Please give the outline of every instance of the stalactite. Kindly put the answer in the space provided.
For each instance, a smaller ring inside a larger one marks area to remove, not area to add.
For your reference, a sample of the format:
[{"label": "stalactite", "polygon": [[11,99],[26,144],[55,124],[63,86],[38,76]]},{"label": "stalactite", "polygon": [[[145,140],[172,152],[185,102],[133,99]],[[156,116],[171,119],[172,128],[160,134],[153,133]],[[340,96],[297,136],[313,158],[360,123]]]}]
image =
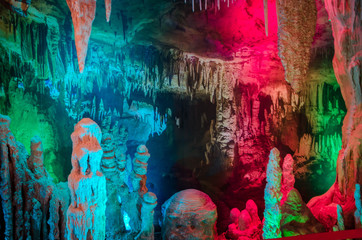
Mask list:
[{"label": "stalactite", "polygon": [[302,0],[296,1],[278,0],[276,1],[278,12],[278,45],[279,53],[285,72],[285,78],[287,82],[291,83],[293,89],[297,92],[301,91],[302,87],[305,83],[305,80],[309,64],[310,56],[310,51],[315,31],[316,21],[316,8],[314,0]]},{"label": "stalactite", "polygon": [[75,41],[77,52],[79,68],[79,71],[82,73],[84,69],[85,62],[88,49],[88,43],[92,28],[92,24],[95,17],[96,5],[96,0],[67,0],[68,6],[71,12],[73,22],[74,30]]},{"label": "stalactite", "polygon": [[265,27],[265,31],[267,37],[268,35],[268,0],[263,0],[264,7],[264,11]]},{"label": "stalactite", "polygon": [[110,20],[111,10],[111,6],[112,0],[105,0],[106,17],[107,22],[111,21]]}]

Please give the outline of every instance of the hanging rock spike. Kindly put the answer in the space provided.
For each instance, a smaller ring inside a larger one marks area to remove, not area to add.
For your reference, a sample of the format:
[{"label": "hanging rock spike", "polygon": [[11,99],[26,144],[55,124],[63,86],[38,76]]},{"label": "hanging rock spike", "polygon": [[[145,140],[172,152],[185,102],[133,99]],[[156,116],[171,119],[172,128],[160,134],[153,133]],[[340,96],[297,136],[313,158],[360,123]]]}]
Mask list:
[{"label": "hanging rock spike", "polygon": [[96,0],[66,0],[71,13],[74,29],[75,42],[76,46],[78,60],[79,68],[80,73],[82,73],[84,69],[85,61],[87,53],[89,39],[91,32],[92,28],[92,24],[95,17],[96,5]]},{"label": "hanging rock spike", "polygon": [[106,17],[108,23],[110,19],[111,9],[111,1],[113,0],[105,0],[105,1]]},{"label": "hanging rock spike", "polygon": [[264,6],[264,10],[265,26],[265,31],[267,37],[268,35],[268,0],[263,0]]}]

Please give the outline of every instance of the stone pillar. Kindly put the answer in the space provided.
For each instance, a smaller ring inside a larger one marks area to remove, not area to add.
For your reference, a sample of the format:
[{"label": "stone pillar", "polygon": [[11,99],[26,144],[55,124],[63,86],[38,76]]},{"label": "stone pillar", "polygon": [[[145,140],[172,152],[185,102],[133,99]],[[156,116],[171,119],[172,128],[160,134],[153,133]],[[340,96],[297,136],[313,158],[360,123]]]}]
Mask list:
[{"label": "stone pillar", "polygon": [[141,196],[142,195],[148,191],[147,187],[146,186],[146,182],[147,176],[146,178],[148,162],[147,164],[147,162],[150,157],[150,155],[148,152],[148,150],[145,145],[140,145],[137,149],[137,151],[135,155],[135,157],[132,162],[133,170],[131,177],[132,181],[133,191],[139,191]]},{"label": "stone pillar", "polygon": [[71,136],[73,143],[72,164],[73,168],[68,178],[68,184],[71,194],[71,204],[68,209],[67,214],[67,219],[68,239],[76,240],[101,239],[105,239],[105,214],[107,197],[106,192],[106,179],[100,171],[100,164],[103,152],[99,143],[101,140],[102,134],[98,125],[90,119],[86,118],[77,123]]},{"label": "stone pillar", "polygon": [[140,213],[141,215],[141,230],[138,236],[139,237],[135,239],[145,239],[149,240],[154,239],[154,230],[153,221],[154,213],[154,209],[157,205],[157,198],[155,194],[150,192],[147,192],[147,193],[143,195],[142,200]]}]

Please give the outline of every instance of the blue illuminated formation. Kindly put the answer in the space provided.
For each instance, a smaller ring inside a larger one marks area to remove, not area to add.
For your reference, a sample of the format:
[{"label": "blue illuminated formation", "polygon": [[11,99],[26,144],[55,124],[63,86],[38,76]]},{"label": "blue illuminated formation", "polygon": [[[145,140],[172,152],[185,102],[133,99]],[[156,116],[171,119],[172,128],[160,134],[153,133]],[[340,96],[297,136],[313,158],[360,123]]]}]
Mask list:
[{"label": "blue illuminated formation", "polygon": [[125,225],[126,231],[131,231],[132,229],[130,225],[130,220],[131,220],[127,212],[125,211],[123,211],[123,220]]}]

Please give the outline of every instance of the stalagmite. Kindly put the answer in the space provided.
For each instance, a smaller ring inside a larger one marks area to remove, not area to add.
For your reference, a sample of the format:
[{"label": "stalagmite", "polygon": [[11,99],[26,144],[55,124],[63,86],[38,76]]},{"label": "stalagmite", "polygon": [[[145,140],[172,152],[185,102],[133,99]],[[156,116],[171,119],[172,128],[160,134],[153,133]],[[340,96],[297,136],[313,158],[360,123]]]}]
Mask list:
[{"label": "stalagmite", "polygon": [[47,177],[47,173],[44,168],[43,163],[44,159],[43,154],[43,148],[41,140],[38,136],[36,136],[31,139],[31,156],[28,158],[27,163],[30,169],[34,174],[35,178],[38,179],[42,177]]},{"label": "stalagmite", "polygon": [[72,164],[73,168],[68,178],[68,186],[71,192],[71,204],[68,209],[67,214],[67,222],[68,238],[73,240],[90,239],[105,239],[105,214],[107,197],[106,192],[106,180],[104,176],[100,171],[100,165],[103,152],[100,145],[102,134],[98,125],[90,119],[86,118],[77,123],[71,136],[73,143]]},{"label": "stalagmite", "polygon": [[112,0],[105,0],[106,17],[107,22],[111,21],[110,20],[111,10],[111,6]]},{"label": "stalagmite", "polygon": [[107,133],[103,135],[101,145],[103,152],[102,161],[101,163],[102,171],[108,179],[110,177],[106,175],[112,175],[116,170],[115,150],[115,148],[112,135],[108,133]]},{"label": "stalagmite", "polygon": [[150,192],[147,192],[147,193],[143,195],[142,200],[140,213],[141,217],[141,230],[137,237],[134,239],[146,239],[153,240],[154,238],[154,228],[153,224],[154,210],[157,204],[157,198],[155,194]]},{"label": "stalagmite", "polygon": [[281,181],[282,171],[279,165],[280,159],[279,153],[278,149],[274,148],[270,151],[269,161],[267,167],[267,184],[266,184],[264,197],[265,201],[264,221],[263,232],[263,239],[276,238],[281,238],[280,222],[282,217],[280,201],[282,197],[281,190]]},{"label": "stalagmite", "polygon": [[284,199],[285,200],[290,190],[294,188],[295,178],[294,179],[293,168],[293,161],[294,163],[293,157],[289,154],[284,158],[283,165],[282,174],[282,178],[283,178],[281,191],[283,195],[282,202],[281,200],[282,204]]},{"label": "stalagmite", "polygon": [[96,0],[67,0],[67,3],[70,10],[73,22],[74,30],[75,41],[77,52],[78,61],[79,67],[79,71],[82,73],[84,69],[86,57],[87,55],[89,38],[91,33],[92,28],[92,24],[95,17],[96,5]]},{"label": "stalagmite", "polygon": [[149,155],[148,150],[145,145],[140,145],[137,149],[137,154],[136,152],[135,157],[132,162],[133,170],[131,177],[132,181],[133,191],[139,191],[141,195],[147,192],[146,182],[147,176],[146,177],[148,162],[147,164],[149,157],[150,159],[150,153]]},{"label": "stalagmite", "polygon": [[180,239],[180,235],[182,239],[216,239],[216,223],[217,215],[216,206],[208,195],[200,191],[193,189],[186,189],[175,194],[162,205],[162,239]]},{"label": "stalagmite", "polygon": [[300,0],[296,1],[282,0],[276,0],[277,7],[278,23],[278,45],[279,53],[285,72],[285,80],[290,83],[295,91],[299,92],[304,84],[309,64],[310,56],[310,51],[315,31],[317,17],[317,13],[315,4],[315,0]]}]

